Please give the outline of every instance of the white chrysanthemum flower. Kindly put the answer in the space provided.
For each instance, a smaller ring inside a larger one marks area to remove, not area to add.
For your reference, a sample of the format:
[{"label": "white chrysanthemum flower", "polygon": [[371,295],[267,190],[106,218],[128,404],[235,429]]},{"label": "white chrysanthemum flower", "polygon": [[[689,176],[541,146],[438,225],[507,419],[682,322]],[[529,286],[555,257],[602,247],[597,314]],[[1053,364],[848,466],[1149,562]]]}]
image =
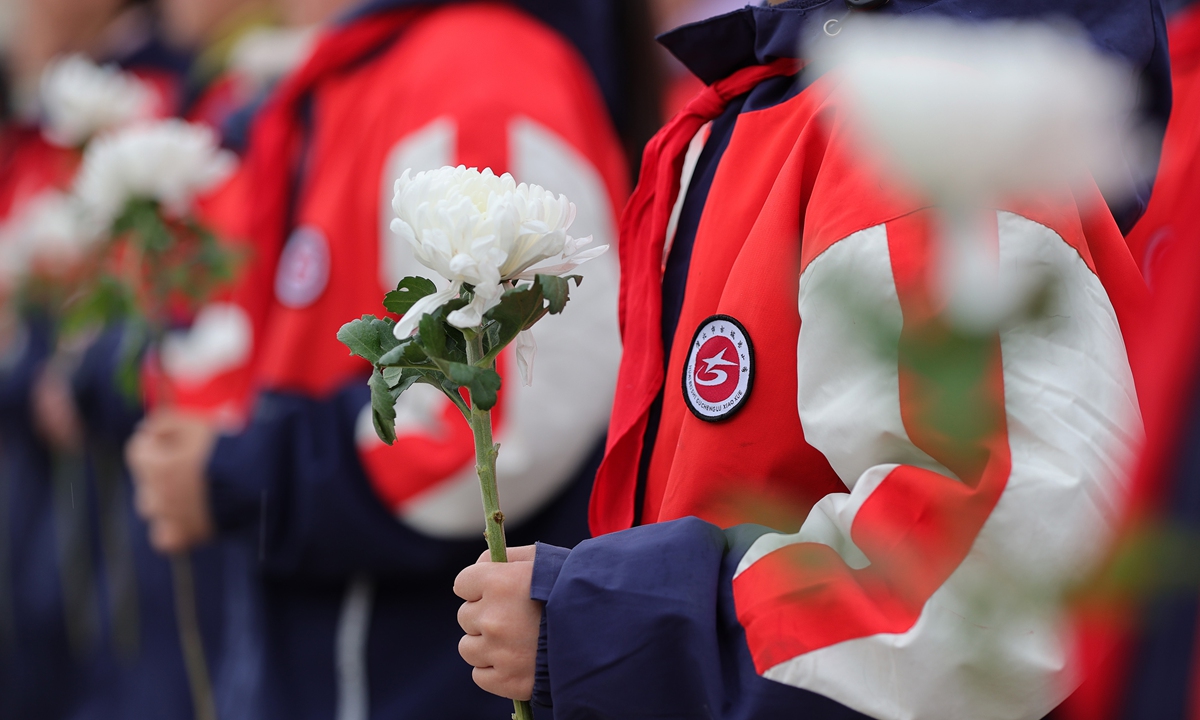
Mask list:
[{"label": "white chrysanthemum flower", "polygon": [[942,19],[859,17],[816,51],[817,59],[835,73],[852,122],[867,154],[884,160],[940,208],[943,216],[936,280],[952,319],[964,327],[991,329],[1017,308],[1035,285],[1036,278],[1004,283],[998,275],[994,249],[988,246],[980,213],[1003,199],[1027,197],[1094,179],[1110,197],[1132,190],[1143,146],[1133,128],[1136,86],[1131,70],[1094,49],[1083,35],[1059,25],[1008,22],[966,23]]},{"label": "white chrysanthemum flower", "polygon": [[459,166],[418,173],[414,176],[407,170],[397,181],[392,205],[397,217],[391,224],[392,231],[410,244],[420,262],[451,282],[448,288],[420,299],[395,327],[395,335],[403,340],[414,331],[421,317],[456,297],[465,283],[475,287],[471,304],[446,316],[448,321],[459,328],[479,327],[486,312],[499,303],[505,283],[531,279],[537,274],[562,275],[606,251],[607,245],[583,250],[592,238],[572,238],[567,232],[575,217],[576,207],[563,195],[556,196],[538,185],[517,184],[509,173],[498,177],[489,169],[480,170]]},{"label": "white chrysanthemum flower", "polygon": [[81,55],[71,55],[54,60],[42,74],[40,85],[40,99],[45,137],[52,143],[68,147],[79,147],[99,133],[116,129],[149,117],[153,110],[154,92],[141,80],[112,66],[98,66]]},{"label": "white chrysanthemum flower", "polygon": [[141,123],[99,138],[87,148],[74,189],[90,219],[103,228],[109,228],[131,200],[140,198],[158,201],[169,213],[184,214],[189,210],[197,195],[212,188],[226,178],[235,166],[232,154],[219,148],[217,136],[210,128],[176,119],[148,123]]},{"label": "white chrysanthemum flower", "polygon": [[5,242],[13,247],[12,252],[19,252],[29,266],[54,272],[68,269],[81,261],[95,247],[101,235],[89,228],[77,198],[57,190],[48,190],[29,200],[5,229]]},{"label": "white chrysanthemum flower", "polygon": [[836,40],[823,46],[823,61],[836,66],[841,88],[864,138],[935,200],[990,201],[1005,195],[1028,195],[1091,175],[1109,187],[1127,178],[1129,168],[1122,150],[1137,147],[1129,138],[1136,98],[1134,77],[1128,68],[1093,49],[1085,38],[1060,26],[1032,23],[967,23],[941,19],[857,17]]}]

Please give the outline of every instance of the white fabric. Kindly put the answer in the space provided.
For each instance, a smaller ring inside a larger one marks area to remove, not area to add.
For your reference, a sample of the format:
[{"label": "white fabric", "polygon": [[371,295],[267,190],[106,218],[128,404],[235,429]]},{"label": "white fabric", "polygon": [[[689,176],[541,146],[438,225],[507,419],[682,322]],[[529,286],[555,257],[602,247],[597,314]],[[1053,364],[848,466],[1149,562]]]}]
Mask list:
[{"label": "white fabric", "polygon": [[662,260],[664,269],[673,244],[690,184],[702,153],[711,132],[711,122],[704,124],[692,138],[687,149],[681,171],[680,184],[680,189],[670,216],[666,232]]},{"label": "white fabric", "polygon": [[337,676],[337,695],[336,720],[368,720],[370,707],[369,694],[367,649],[374,598],[374,582],[366,576],[360,576],[353,579],[347,586],[337,626],[335,656]]},{"label": "white fabric", "polygon": [[457,127],[452,117],[442,117],[434,120],[400,140],[389,153],[384,165],[379,206],[380,225],[379,234],[381,242],[379,268],[381,287],[386,291],[394,290],[399,281],[410,275],[426,275],[429,271],[414,260],[411,250],[403,240],[390,231],[390,226],[395,214],[392,209],[395,181],[407,170],[418,172],[433,170],[455,163]]},{"label": "white fabric", "polygon": [[[532,329],[537,343],[537,372],[530,387],[521,384],[511,347],[506,351],[507,373],[504,386],[504,421],[495,436],[500,448],[497,471],[501,502],[508,523],[519,523],[537,513],[570,479],[603,434],[611,405],[621,348],[616,315],[618,284],[616,252],[611,251],[579,269],[585,280],[579,288],[572,285],[570,301],[563,315],[546,317]],[[546,127],[520,116],[508,124],[511,171],[517,181],[535,183],[571,198],[579,210],[571,235],[592,237],[595,245],[615,242],[615,215],[605,184],[594,166],[573,147]],[[400,518],[411,527],[430,536],[448,538],[475,537],[483,530],[482,505],[472,459],[456,474],[396,508]],[[415,387],[398,398],[397,417],[411,422],[409,433],[437,432],[436,414],[430,411],[432,400]],[[397,251],[393,272],[399,277],[424,272],[407,247]],[[360,443],[366,441],[369,415],[360,424]],[[398,436],[406,433],[398,423]]]},{"label": "white fabric", "polygon": [[167,375],[177,382],[198,385],[205,383],[223,373],[241,367],[249,360],[253,342],[253,328],[249,317],[241,306],[230,303],[212,303],[201,308],[189,330],[170,333],[164,338],[162,352],[163,365]]},{"label": "white fabric", "polygon": [[[1050,310],[1040,319],[1015,323],[999,330],[1012,472],[1004,492],[961,565],[927,603],[910,630],[849,640],[793,658],[766,671],[765,677],[816,692],[881,720],[1036,720],[1063,699],[1077,683],[1067,658],[1070,639],[1058,603],[1058,593],[1093,565],[1110,531],[1125,468],[1142,432],[1134,388],[1116,315],[1102,285],[1076,252],[1051,230],[1017,215],[998,213],[1000,274],[1044,272],[1058,279]],[[799,302],[802,327],[798,341],[798,408],[808,441],[823,452],[851,492],[822,499],[796,536],[765,535],[752,547],[738,572],[785,544],[809,541],[833,546],[854,568],[867,561],[849,539],[856,512],[899,462],[948,473],[910,443],[900,421],[895,349],[844,320],[846,308],[882,309],[880,327],[898,333],[900,315],[883,226],[849,236],[815,259],[801,276]]]}]

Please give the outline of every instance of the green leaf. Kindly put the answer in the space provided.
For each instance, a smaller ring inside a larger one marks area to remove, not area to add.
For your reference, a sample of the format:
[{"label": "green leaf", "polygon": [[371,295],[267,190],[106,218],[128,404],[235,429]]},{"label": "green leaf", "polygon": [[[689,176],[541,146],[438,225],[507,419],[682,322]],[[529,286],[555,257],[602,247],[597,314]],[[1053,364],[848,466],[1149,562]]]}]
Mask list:
[{"label": "green leaf", "polygon": [[448,341],[447,337],[446,324],[441,313],[423,315],[418,324],[418,333],[419,337],[417,341],[422,349],[430,356],[434,358],[444,359]]},{"label": "green leaf", "polygon": [[400,393],[392,389],[380,370],[375,368],[368,383],[371,393],[372,420],[378,436],[386,445],[392,445],[395,441],[395,402]]},{"label": "green leaf", "polygon": [[377,365],[387,367],[405,367],[430,366],[429,358],[416,341],[409,339],[387,352],[379,358]]},{"label": "green leaf", "polygon": [[439,366],[451,382],[458,386],[467,388],[473,405],[482,410],[490,410],[497,402],[497,394],[501,386],[501,378],[494,369],[476,367],[465,363],[451,362],[439,362]]},{"label": "green leaf", "polygon": [[466,341],[461,330],[448,324],[445,319],[448,314],[466,305],[466,300],[459,298],[449,302],[431,313],[422,316],[414,341],[430,359],[466,363]]},{"label": "green leaf", "polygon": [[405,315],[417,301],[426,296],[436,292],[436,287],[433,282],[425,278],[417,276],[409,276],[400,281],[395,290],[387,293],[384,298],[383,305],[388,311],[399,316]]},{"label": "green leaf", "polygon": [[531,285],[521,286],[507,290],[502,297],[500,303],[485,314],[486,327],[484,339],[484,364],[490,364],[504,347],[514,339],[519,332],[529,327],[546,314],[545,302],[541,286],[535,283]]},{"label": "green leaf", "polygon": [[352,354],[363,358],[376,365],[382,356],[400,344],[393,333],[394,323],[390,318],[379,319],[371,315],[364,315],[363,317],[345,324],[338,331],[337,338],[350,349]]},{"label": "green leaf", "polygon": [[543,274],[537,274],[534,281],[541,289],[544,296],[548,302],[548,313],[553,314],[561,313],[569,299],[570,280],[574,280],[577,287],[582,281],[582,277],[578,275],[566,276],[562,277]]}]

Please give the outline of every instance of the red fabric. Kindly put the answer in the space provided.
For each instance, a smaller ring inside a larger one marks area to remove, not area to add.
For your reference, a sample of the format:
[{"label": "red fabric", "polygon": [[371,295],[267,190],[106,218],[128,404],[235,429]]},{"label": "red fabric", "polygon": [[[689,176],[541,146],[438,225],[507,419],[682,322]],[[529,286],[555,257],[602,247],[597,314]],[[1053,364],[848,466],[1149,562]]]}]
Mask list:
[{"label": "red fabric", "polygon": [[1172,78],[1173,106],[1166,130],[1159,169],[1154,189],[1145,215],[1127,237],[1132,254],[1151,286],[1157,285],[1163,264],[1163,250],[1200,222],[1200,204],[1195,199],[1195,188],[1200,186],[1200,65],[1200,5],[1195,5],[1172,17],[1168,27]]},{"label": "red fabric", "polygon": [[[1127,237],[1129,248],[1153,293],[1145,323],[1127,333],[1146,431],[1146,444],[1135,473],[1123,536],[1134,538],[1160,513],[1190,405],[1195,396],[1200,352],[1200,285],[1195,281],[1200,264],[1200,206],[1194,192],[1200,185],[1200,38],[1200,4],[1174,15],[1168,27],[1172,68],[1173,108],[1166,132],[1158,177],[1145,215]],[[1135,609],[1131,597],[1087,598],[1076,614],[1081,641],[1077,652],[1089,672],[1086,681],[1057,711],[1064,720],[1115,720],[1123,707],[1125,684],[1136,642]],[[1194,688],[1200,688],[1200,664],[1196,664]],[[1192,710],[1193,720],[1200,720],[1200,709]]]},{"label": "red fabric", "polygon": [[[981,360],[980,377],[972,393],[948,398],[951,388],[921,373],[916,351],[927,353],[949,337],[939,308],[929,295],[927,277],[930,264],[930,213],[920,212],[887,222],[889,252],[903,317],[899,357],[901,414],[912,443],[955,473],[959,479],[905,464],[890,472],[859,509],[850,532],[855,544],[873,561],[867,568],[853,570],[829,547],[814,543],[795,544],[767,556],[733,580],[738,614],[759,673],[796,656],[843,641],[883,633],[904,633],[916,623],[927,601],[963,561],[1006,486],[1011,467],[1006,431],[1002,364],[998,336]],[[969,438],[947,438],[935,431],[937,414],[950,404],[978,424],[968,430]]]},{"label": "red fabric", "polygon": [[38,128],[26,126],[11,126],[3,129],[0,150],[0,218],[9,218],[25,202],[48,188],[68,188],[80,163],[80,155],[77,151],[52,145],[44,139]]},{"label": "red fabric", "polygon": [[663,349],[661,345],[661,265],[667,225],[679,189],[683,162],[688,145],[703,125],[719,115],[730,100],[747,92],[764,79],[797,73],[800,66],[796,60],[782,59],[768,65],[746,68],[706,88],[648,143],[644,151],[639,183],[621,218],[619,251],[621,268],[620,324],[625,347],[638,347],[642,352],[625,354],[621,364],[605,456],[594,487],[590,513],[592,533],[599,534],[632,526],[637,468],[649,407],[663,380]]},{"label": "red fabric", "polygon": [[202,204],[201,211],[217,232],[245,251],[236,288],[229,290],[229,297],[246,310],[252,324],[253,346],[251,362],[199,384],[176,383],[171,392],[175,404],[195,412],[232,415],[237,420],[251,407],[256,361],[260,354],[274,287],[275,264],[284,241],[302,140],[302,102],[321,81],[347,69],[366,55],[394,40],[414,14],[413,10],[380,14],[366,21],[335,28],[322,37],[305,65],[281,83],[259,114],[251,130],[247,155],[235,176]]}]

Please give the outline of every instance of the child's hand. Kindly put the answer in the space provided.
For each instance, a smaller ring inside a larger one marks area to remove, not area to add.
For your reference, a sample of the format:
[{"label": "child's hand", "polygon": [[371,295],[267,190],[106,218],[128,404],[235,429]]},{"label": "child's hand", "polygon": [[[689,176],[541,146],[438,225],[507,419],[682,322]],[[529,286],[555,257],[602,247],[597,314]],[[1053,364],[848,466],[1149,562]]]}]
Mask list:
[{"label": "child's hand", "polygon": [[459,645],[460,654],[474,669],[472,675],[477,685],[491,693],[515,700],[529,700],[532,694],[542,608],[542,603],[530,599],[530,593],[535,545],[508,549],[509,563],[491,563],[486,551],[476,564],[468,567],[459,574],[454,583],[454,593],[466,601],[458,611],[458,620],[465,633]]},{"label": "child's hand", "polygon": [[209,509],[205,471],[216,437],[216,430],[208,421],[201,418],[167,410],[159,410],[147,418],[126,446],[126,458],[135,484],[137,512],[150,524],[150,540],[154,548],[165,555],[185,552],[210,539],[215,531]]}]

